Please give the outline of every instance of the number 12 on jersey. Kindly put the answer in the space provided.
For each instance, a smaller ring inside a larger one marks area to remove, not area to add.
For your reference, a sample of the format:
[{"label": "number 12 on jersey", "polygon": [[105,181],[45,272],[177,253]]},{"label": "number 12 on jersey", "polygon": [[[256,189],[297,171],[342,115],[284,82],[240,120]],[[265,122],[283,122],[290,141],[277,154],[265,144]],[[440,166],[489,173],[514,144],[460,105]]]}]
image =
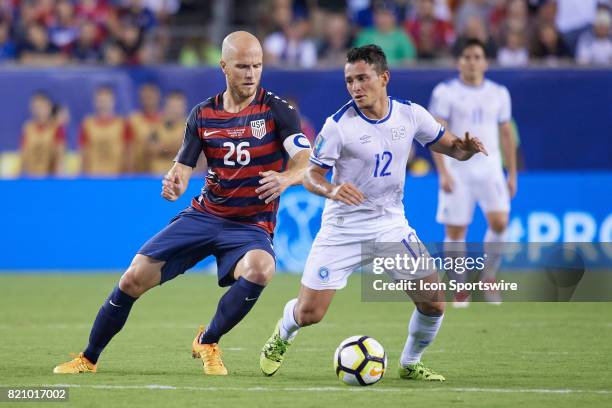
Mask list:
[{"label": "number 12 on jersey", "polygon": [[392,153],[388,151],[385,151],[381,154],[375,154],[376,162],[373,177],[382,177],[391,175],[391,172],[387,171],[393,157]]}]

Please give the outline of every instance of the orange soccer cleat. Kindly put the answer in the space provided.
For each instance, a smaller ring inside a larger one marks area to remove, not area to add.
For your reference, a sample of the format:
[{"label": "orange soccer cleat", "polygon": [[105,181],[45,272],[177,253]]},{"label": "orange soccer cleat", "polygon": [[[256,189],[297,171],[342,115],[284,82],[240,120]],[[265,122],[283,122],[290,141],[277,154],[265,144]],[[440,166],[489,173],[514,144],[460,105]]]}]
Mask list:
[{"label": "orange soccer cleat", "polygon": [[201,358],[203,365],[205,375],[227,375],[228,373],[227,368],[225,367],[221,358],[222,353],[217,343],[209,344],[200,344],[199,339],[204,332],[205,328],[201,325],[192,344],[192,358]]},{"label": "orange soccer cleat", "polygon": [[89,361],[82,353],[77,354],[79,355],[71,354],[74,359],[59,365],[54,368],[53,373],[58,374],[67,374],[90,373],[95,373],[97,370],[97,365]]}]

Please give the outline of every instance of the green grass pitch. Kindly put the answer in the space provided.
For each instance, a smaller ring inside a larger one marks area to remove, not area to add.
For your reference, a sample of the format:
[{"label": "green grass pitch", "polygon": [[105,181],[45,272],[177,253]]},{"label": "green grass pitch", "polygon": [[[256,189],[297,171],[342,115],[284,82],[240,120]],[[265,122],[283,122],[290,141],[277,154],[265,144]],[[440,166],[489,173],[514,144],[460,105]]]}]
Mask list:
[{"label": "green grass pitch", "polygon": [[[406,334],[408,320],[413,307],[411,303],[363,303],[360,299],[360,279],[353,278],[348,288],[338,293],[325,320],[320,324],[302,331],[289,351],[285,365],[276,376],[267,379],[260,374],[258,364],[259,350],[271,331],[286,301],[297,294],[299,277],[286,275],[277,275],[249,316],[221,341],[225,362],[231,372],[228,377],[204,377],[200,362],[191,358],[190,345],[198,325],[210,319],[223,290],[217,287],[214,277],[198,273],[190,273],[150,292],[137,302],[124,329],[111,343],[100,360],[96,375],[62,376],[52,374],[53,366],[68,359],[68,352],[80,352],[86,343],[91,323],[99,307],[117,280],[117,274],[83,275],[0,275],[0,386],[71,384],[69,401],[56,406],[111,407],[222,407],[231,406],[254,407],[390,406],[437,407],[517,407],[595,407],[612,406],[612,303],[506,303],[500,306],[473,304],[466,310],[448,310],[439,336],[423,357],[426,363],[446,376],[448,382],[434,384],[400,381],[397,376],[396,367]],[[389,369],[382,381],[371,387],[355,388],[342,385],[334,375],[331,361],[336,345],[347,336],[368,334],[383,343],[389,357]],[[42,406],[38,403],[24,403],[17,406]]]}]

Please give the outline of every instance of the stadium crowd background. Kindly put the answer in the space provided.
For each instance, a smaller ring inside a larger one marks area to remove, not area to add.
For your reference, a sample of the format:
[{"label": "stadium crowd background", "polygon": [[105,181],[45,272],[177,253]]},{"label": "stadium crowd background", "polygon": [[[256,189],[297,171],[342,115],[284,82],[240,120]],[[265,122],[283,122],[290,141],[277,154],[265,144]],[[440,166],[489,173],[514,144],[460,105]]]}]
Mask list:
[{"label": "stadium crowd background", "polygon": [[611,0],[291,0],[235,1],[157,0],[0,0],[0,62],[33,65],[100,64],[115,66],[175,62],[185,66],[217,64],[220,56],[219,41],[231,29],[242,28],[256,33],[264,44],[267,64],[308,68],[315,67],[336,67],[342,65],[346,50],[351,46],[375,42],[384,48],[393,66],[419,62],[447,64],[460,43],[468,37],[477,37],[487,44],[489,57],[502,66],[523,66],[530,64],[554,65],[574,62],[583,65],[612,65]]},{"label": "stadium crowd background", "polygon": [[[220,42],[226,33],[236,29],[245,29],[257,34],[264,47],[266,66],[297,69],[342,68],[349,47],[372,43],[381,44],[393,68],[421,66],[453,68],[457,48],[468,38],[478,38],[484,42],[493,65],[518,69],[536,66],[567,68],[577,66],[610,67],[612,63],[611,0],[266,0],[260,1],[130,0],[0,0],[0,66],[55,70],[59,67],[119,67],[128,69],[163,64],[175,64],[186,67],[217,66],[220,58]],[[181,127],[189,105],[180,91],[169,89],[160,90],[157,83],[139,84],[139,110],[121,118],[115,108],[115,88],[102,85],[92,94],[82,96],[93,100],[94,113],[86,118],[71,118],[71,106],[56,104],[57,97],[41,89],[30,96],[30,118],[22,125],[22,135],[1,135],[20,139],[20,155],[5,154],[1,173],[10,176],[21,174],[33,176],[64,174],[114,175],[124,173],[162,173],[180,145]],[[66,151],[66,129],[69,121],[79,121],[77,152]],[[108,132],[110,120],[113,134],[102,144],[91,142],[93,135]],[[304,116],[304,131],[312,140],[317,130]]]}]

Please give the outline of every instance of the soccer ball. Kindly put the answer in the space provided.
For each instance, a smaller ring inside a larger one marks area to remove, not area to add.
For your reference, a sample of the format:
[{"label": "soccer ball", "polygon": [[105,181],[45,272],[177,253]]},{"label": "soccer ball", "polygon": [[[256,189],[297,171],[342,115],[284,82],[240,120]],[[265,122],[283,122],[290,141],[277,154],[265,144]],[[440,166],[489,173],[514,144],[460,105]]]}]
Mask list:
[{"label": "soccer ball", "polygon": [[353,336],[342,341],[336,350],[334,356],[334,365],[335,371],[341,381],[349,385],[359,385],[363,386],[375,384],[382,378],[387,365],[387,357],[383,347],[379,342],[372,338],[367,336]]}]

